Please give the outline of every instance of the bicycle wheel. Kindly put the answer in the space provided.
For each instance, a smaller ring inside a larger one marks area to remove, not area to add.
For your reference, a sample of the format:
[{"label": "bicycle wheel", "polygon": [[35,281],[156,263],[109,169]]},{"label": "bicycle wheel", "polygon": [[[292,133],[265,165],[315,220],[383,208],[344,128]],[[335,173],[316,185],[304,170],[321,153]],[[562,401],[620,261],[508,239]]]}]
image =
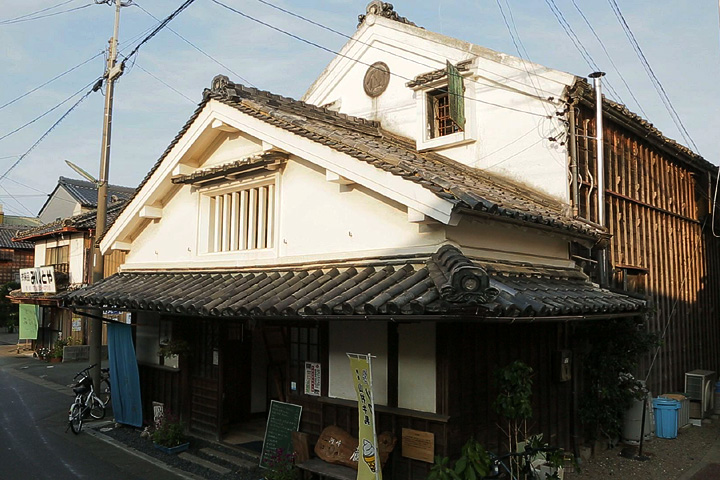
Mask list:
[{"label": "bicycle wheel", "polygon": [[83,410],[82,405],[75,403],[70,407],[69,416],[69,424],[71,429],[74,434],[77,434],[81,432],[83,421]]},{"label": "bicycle wheel", "polygon": [[95,419],[101,419],[105,417],[105,406],[97,397],[93,396],[90,411],[90,416]]},{"label": "bicycle wheel", "polygon": [[111,389],[110,384],[108,379],[102,379],[100,390],[98,394],[98,398],[107,406],[111,399]]}]

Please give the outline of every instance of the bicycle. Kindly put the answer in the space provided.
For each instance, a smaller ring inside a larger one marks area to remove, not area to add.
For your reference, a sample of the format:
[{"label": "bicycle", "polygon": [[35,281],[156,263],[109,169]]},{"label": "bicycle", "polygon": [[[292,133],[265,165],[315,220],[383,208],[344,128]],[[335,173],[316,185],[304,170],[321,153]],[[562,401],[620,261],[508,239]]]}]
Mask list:
[{"label": "bicycle", "polygon": [[82,429],[84,418],[89,415],[91,417],[98,420],[104,418],[105,414],[105,403],[95,394],[92,379],[87,372],[96,365],[92,365],[78,372],[73,379],[74,381],[81,377],[73,386],[73,391],[76,395],[74,402],[70,406],[68,417],[68,426],[74,434],[78,434]]},{"label": "bicycle", "polygon": [[[562,452],[562,449],[555,447],[536,447],[526,446],[524,450],[520,452],[510,452],[501,456],[496,456],[491,453],[491,473],[483,478],[489,480],[501,479],[506,480],[543,480],[559,478],[556,473],[548,473],[551,471],[556,471],[555,461]],[[514,458],[519,458],[517,465],[520,471],[514,471],[507,463]],[[544,466],[548,459],[551,467],[546,469]]]},{"label": "bicycle", "polygon": [[110,368],[101,368],[101,378],[100,389],[98,393],[98,396],[107,407],[111,400],[110,374]]}]

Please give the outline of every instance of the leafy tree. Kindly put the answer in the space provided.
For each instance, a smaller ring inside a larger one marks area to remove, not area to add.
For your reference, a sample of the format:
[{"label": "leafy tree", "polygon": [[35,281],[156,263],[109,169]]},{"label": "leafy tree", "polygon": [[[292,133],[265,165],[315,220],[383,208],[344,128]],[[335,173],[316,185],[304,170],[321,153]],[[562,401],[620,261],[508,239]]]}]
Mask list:
[{"label": "leafy tree", "polygon": [[586,426],[588,438],[593,441],[603,435],[610,441],[619,437],[622,431],[624,414],[631,406],[634,400],[645,398],[647,391],[641,382],[632,375],[637,369],[639,359],[653,347],[659,345],[657,335],[646,331],[632,319],[620,319],[604,322],[598,322],[586,327],[581,331],[591,348],[583,358],[585,382],[587,386],[584,393],[579,411],[581,421]]},{"label": "leafy tree", "polygon": [[18,305],[12,304],[7,297],[11,291],[20,288],[20,284],[15,282],[10,282],[0,286],[0,326],[10,327],[11,326],[15,327],[19,325],[19,312]]}]

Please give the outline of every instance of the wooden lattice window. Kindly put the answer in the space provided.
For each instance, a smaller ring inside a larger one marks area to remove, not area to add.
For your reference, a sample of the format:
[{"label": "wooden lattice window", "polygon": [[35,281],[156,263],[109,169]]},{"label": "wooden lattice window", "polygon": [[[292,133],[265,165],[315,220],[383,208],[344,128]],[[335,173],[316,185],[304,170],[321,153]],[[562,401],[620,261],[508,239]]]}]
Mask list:
[{"label": "wooden lattice window", "polygon": [[450,103],[447,88],[430,91],[427,95],[428,103],[428,122],[429,138],[435,138],[452,134],[462,130],[451,117],[450,112]]},{"label": "wooden lattice window", "polygon": [[[321,363],[321,358],[320,341],[321,333],[319,327],[290,327],[290,372],[291,380],[302,388],[304,380],[305,366],[305,362]],[[327,371],[323,373],[327,376]]]},{"label": "wooden lattice window", "polygon": [[274,183],[268,183],[219,194],[209,195],[210,203],[209,241],[208,246],[208,252],[221,252],[238,251],[273,248],[275,243],[274,238],[274,227],[276,204],[276,192]]}]

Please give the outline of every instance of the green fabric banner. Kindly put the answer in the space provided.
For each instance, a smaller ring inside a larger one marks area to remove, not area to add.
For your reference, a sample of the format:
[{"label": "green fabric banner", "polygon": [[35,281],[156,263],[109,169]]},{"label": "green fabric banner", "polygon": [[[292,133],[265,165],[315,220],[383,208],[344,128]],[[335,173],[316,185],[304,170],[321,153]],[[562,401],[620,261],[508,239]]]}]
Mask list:
[{"label": "green fabric banner", "polygon": [[38,327],[39,321],[40,309],[39,305],[19,304],[19,339],[23,340],[28,339],[34,340],[37,339]]}]

